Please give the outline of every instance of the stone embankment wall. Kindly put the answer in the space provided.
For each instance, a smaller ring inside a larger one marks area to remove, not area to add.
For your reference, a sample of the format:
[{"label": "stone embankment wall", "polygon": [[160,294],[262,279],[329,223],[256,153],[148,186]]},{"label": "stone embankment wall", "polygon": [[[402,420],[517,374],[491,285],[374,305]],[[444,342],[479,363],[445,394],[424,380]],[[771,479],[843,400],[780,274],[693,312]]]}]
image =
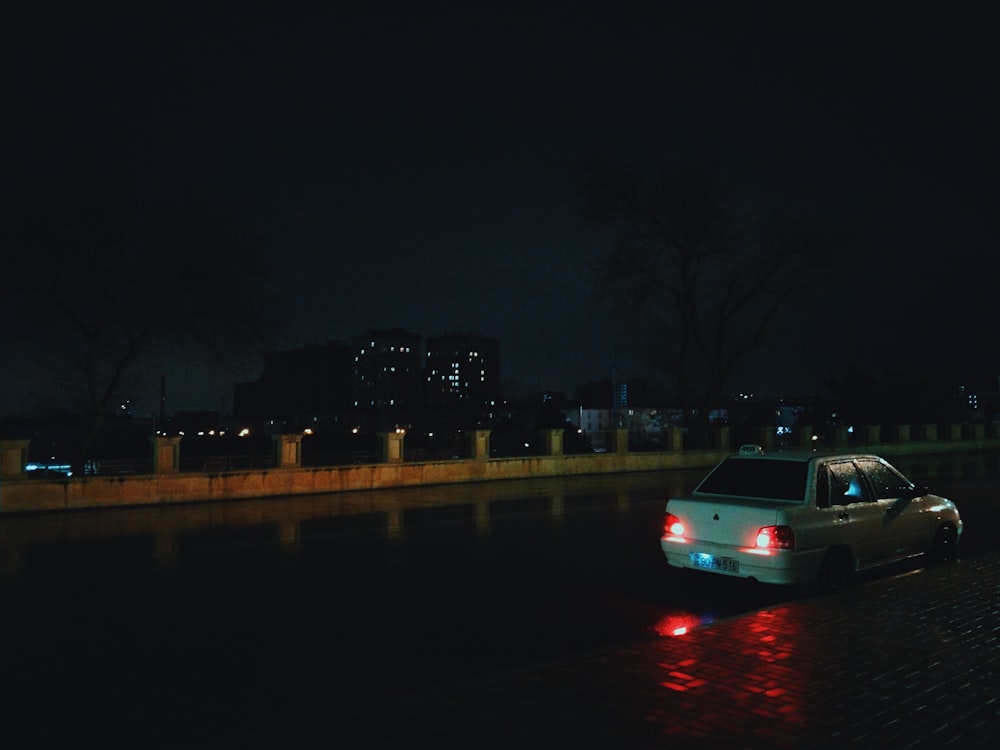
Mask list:
[{"label": "stone embankment wall", "polygon": [[[628,452],[626,435],[615,435],[610,442],[615,448],[614,452],[563,456],[560,430],[546,436],[547,455],[515,458],[489,459],[489,434],[483,430],[472,435],[472,458],[446,461],[403,462],[402,435],[383,435],[383,462],[351,466],[301,467],[300,435],[275,435],[276,468],[211,472],[181,472],[177,470],[180,444],[176,438],[155,438],[152,442],[154,472],[148,475],[90,476],[55,479],[27,478],[23,473],[27,455],[28,441],[0,441],[0,514],[218,501],[419,486],[536,478],[711,467],[732,451],[722,434],[715,449],[684,450],[675,435],[675,449],[659,452]],[[911,440],[908,428],[894,432],[894,443],[851,444],[850,451],[877,453],[886,456],[1000,450],[1000,438],[986,438],[982,432],[947,431],[948,439],[939,439],[937,432],[924,431],[919,439]],[[774,448],[770,435],[761,433],[765,449]]]}]

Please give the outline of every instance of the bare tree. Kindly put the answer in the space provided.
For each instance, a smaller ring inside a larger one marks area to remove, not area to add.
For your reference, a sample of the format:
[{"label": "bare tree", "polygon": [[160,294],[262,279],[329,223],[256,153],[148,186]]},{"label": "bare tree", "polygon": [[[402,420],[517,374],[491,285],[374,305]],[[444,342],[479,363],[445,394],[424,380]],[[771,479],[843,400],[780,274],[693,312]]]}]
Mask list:
[{"label": "bare tree", "polygon": [[655,369],[669,377],[669,387],[699,438],[705,439],[709,416],[740,366],[765,342],[779,320],[821,280],[823,272],[831,267],[844,244],[834,232],[799,221],[750,219],[732,202],[726,201],[710,173],[697,169],[662,170],[649,179],[596,160],[590,164],[584,186],[585,220],[606,229],[605,245],[594,268],[598,295],[624,323],[634,349]]},{"label": "bare tree", "polygon": [[71,189],[23,190],[6,198],[1,251],[5,276],[6,306],[46,339],[45,355],[54,379],[83,397],[89,425],[75,461],[83,461],[131,379],[158,376],[164,358],[181,358],[194,367],[210,367],[251,350],[265,330],[260,248],[238,224],[204,203],[185,197],[159,198],[153,203],[125,190],[77,186]]}]

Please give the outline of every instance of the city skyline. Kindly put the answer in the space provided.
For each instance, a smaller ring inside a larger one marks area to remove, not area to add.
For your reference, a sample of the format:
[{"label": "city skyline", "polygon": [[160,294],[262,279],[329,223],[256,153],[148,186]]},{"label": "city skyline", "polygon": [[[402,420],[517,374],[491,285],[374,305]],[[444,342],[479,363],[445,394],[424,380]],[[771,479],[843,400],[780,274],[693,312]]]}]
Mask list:
[{"label": "city skyline", "polygon": [[[260,376],[252,381],[231,384],[232,399],[227,398],[217,411],[221,417],[286,417],[307,418],[363,410],[417,410],[466,406],[484,413],[493,411],[491,399],[496,397],[498,405],[579,405],[612,410],[618,406],[675,410],[680,406],[652,382],[637,374],[614,371],[610,377],[577,380],[569,391],[549,388],[513,392],[499,377],[503,342],[472,331],[452,332],[431,336],[400,328],[368,329],[346,341],[338,340],[263,353]],[[774,394],[736,388],[725,392],[715,407],[723,410],[736,404],[779,403],[789,408],[809,408],[827,401],[834,404],[848,392],[860,401],[853,406],[865,410],[897,407],[908,402],[919,411],[936,409],[951,399],[958,413],[965,409],[968,418],[984,407],[979,419],[988,418],[1000,403],[1000,374],[984,374],[950,382],[892,373],[882,376],[854,369],[838,382],[834,398],[826,387],[814,392]],[[466,402],[467,395],[480,393],[474,385],[454,388],[455,393],[466,394],[453,401],[442,394],[442,383],[463,369],[447,355],[431,352],[435,347],[474,344],[476,349],[460,356],[474,355],[478,366],[488,367],[488,398],[481,403]],[[399,364],[401,356],[414,365],[390,380],[407,380],[406,386],[395,383],[381,395],[359,401],[358,373],[375,375],[374,366]],[[278,384],[285,395],[270,394],[269,408],[258,413],[237,407],[240,388],[245,389],[244,400],[259,398],[254,389]],[[373,355],[369,364],[358,366],[359,356],[376,354],[368,346],[396,349],[389,344],[404,341],[407,352],[385,358]],[[275,404],[307,403],[313,398],[311,406],[275,408]],[[176,411],[216,411],[213,407],[200,410],[180,407]],[[481,344],[491,348],[484,357],[479,349]],[[871,386],[859,392],[865,380]],[[394,402],[404,390],[406,397]]]}]

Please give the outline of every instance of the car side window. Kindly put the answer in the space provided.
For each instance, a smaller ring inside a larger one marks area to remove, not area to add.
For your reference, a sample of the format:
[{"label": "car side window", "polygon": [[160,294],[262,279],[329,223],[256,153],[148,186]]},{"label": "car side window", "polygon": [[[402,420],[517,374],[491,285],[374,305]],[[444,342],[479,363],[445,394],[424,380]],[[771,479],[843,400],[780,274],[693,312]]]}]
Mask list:
[{"label": "car side window", "polygon": [[822,464],[816,474],[816,508],[828,508],[832,505],[837,505],[839,501],[833,500],[834,486],[833,480],[830,475],[830,467],[826,464]]},{"label": "car side window", "polygon": [[877,499],[896,499],[905,494],[911,487],[910,483],[898,473],[884,463],[870,459],[859,459],[858,463],[868,479]]},{"label": "car side window", "polygon": [[871,498],[861,475],[853,462],[846,461],[837,463],[829,464],[830,478],[830,503],[835,506],[852,504],[862,502],[870,502]]}]

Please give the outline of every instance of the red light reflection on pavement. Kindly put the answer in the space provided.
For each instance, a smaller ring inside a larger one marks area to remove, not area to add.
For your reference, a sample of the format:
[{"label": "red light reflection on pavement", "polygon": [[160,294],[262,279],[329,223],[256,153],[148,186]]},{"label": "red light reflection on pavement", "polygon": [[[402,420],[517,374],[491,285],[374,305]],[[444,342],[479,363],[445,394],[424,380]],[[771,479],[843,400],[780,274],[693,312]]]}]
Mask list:
[{"label": "red light reflection on pavement", "polygon": [[[678,637],[663,641],[657,656],[661,672],[659,686],[666,691],[664,701],[645,720],[657,725],[661,733],[669,737],[722,742],[742,736],[746,742],[747,725],[734,726],[733,713],[761,718],[752,724],[755,741],[768,741],[778,748],[789,735],[786,730],[803,721],[803,698],[809,675],[809,661],[804,652],[803,631],[805,627],[798,612],[788,607],[759,612],[711,627],[700,629],[696,638]],[[685,635],[702,623],[695,616],[674,614],[662,618],[656,626],[656,632],[664,636]]]},{"label": "red light reflection on pavement", "polygon": [[658,621],[654,627],[655,632],[659,635],[664,637],[684,635],[703,623],[700,619],[693,615],[685,613],[666,615]]}]

